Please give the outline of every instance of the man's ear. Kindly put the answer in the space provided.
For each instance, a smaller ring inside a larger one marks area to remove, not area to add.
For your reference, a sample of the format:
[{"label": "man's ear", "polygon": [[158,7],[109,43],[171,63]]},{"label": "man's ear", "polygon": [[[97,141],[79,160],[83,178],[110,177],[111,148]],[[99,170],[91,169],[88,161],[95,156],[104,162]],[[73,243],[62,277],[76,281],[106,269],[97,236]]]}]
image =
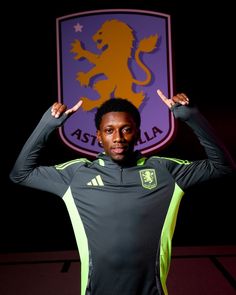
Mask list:
[{"label": "man's ear", "polygon": [[100,130],[97,130],[96,133],[96,137],[98,142],[101,143],[102,142],[101,139],[101,134]]},{"label": "man's ear", "polygon": [[139,128],[137,131],[135,143],[137,143],[141,136],[141,131]]}]

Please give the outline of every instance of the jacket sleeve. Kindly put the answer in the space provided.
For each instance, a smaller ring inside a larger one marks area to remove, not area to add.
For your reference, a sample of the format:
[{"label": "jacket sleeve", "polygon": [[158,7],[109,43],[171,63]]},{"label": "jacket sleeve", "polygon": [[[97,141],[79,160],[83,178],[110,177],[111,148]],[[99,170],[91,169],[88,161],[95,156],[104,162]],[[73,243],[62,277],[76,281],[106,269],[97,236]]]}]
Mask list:
[{"label": "jacket sleeve", "polygon": [[50,107],[45,113],[39,122],[35,129],[26,142],[23,147],[20,153],[10,174],[10,179],[15,183],[30,187],[39,189],[60,195],[64,195],[63,194],[68,186],[69,178],[69,174],[61,175],[59,171],[53,166],[40,166],[38,162],[40,154],[42,150],[45,146],[48,138],[53,131],[63,124],[68,117],[65,113],[59,118],[54,118],[51,114]]},{"label": "jacket sleeve", "polygon": [[172,109],[175,118],[183,121],[190,127],[197,137],[200,143],[203,147],[206,155],[206,159],[193,161],[183,161],[175,159],[170,159],[165,163],[178,184],[183,190],[194,185],[211,179],[215,179],[231,173],[235,170],[236,166],[231,156],[222,142],[217,135],[215,131],[203,115],[199,111],[196,107],[184,106],[177,104]]}]

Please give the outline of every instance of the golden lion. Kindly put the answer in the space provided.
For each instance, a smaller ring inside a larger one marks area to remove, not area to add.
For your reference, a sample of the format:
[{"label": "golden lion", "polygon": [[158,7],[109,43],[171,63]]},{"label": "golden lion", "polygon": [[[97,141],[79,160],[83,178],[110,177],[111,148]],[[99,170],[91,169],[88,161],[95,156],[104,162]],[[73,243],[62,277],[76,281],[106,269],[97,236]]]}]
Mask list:
[{"label": "golden lion", "polygon": [[[133,84],[145,86],[149,84],[152,78],[150,70],[144,64],[140,59],[140,55],[142,52],[149,53],[155,49],[158,37],[157,35],[153,35],[140,41],[138,47],[135,52],[135,60],[140,67],[142,68],[146,75],[146,79],[143,81],[136,80],[133,76],[129,68],[129,63],[131,60],[131,52],[133,47],[133,43],[135,39],[132,29],[125,23],[115,19],[105,21],[100,29],[93,35],[93,41],[97,43],[97,48],[102,51],[100,54],[96,54],[84,49],[80,41],[76,39],[72,44],[71,52],[76,54],[75,59],[78,60],[84,58],[96,66],[87,72],[77,72],[77,79],[81,85],[86,87],[89,86],[98,92],[99,98],[95,100],[84,97],[82,98],[83,102],[82,106],[84,110],[88,111],[100,106],[101,104],[112,96],[115,97],[126,98],[132,101],[135,106],[139,107],[143,101],[145,95],[142,91],[136,94],[133,90]],[[92,78],[95,79],[100,75],[105,76],[105,79],[92,82]]]}]

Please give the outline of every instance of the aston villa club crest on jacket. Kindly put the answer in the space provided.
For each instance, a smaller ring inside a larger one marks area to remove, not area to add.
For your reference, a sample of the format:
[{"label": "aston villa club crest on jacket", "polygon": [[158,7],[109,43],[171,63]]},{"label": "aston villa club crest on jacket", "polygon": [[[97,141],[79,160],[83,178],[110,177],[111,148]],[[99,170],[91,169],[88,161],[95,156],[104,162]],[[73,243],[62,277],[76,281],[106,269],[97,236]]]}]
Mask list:
[{"label": "aston villa club crest on jacket", "polygon": [[147,189],[152,189],[156,187],[157,185],[157,181],[156,176],[155,169],[144,169],[139,171],[142,184],[143,187]]},{"label": "aston villa club crest on jacket", "polygon": [[66,122],[60,129],[60,135],[65,144],[83,154],[95,157],[102,149],[96,139],[96,130],[94,122],[94,116],[97,108],[105,101],[113,97],[119,97],[129,99],[139,110],[142,118],[141,131],[141,137],[135,148],[145,154],[154,153],[169,142],[174,134],[174,123],[173,116],[167,107],[160,99],[156,92],[159,87],[170,98],[173,92],[170,15],[150,11],[121,9],[112,9],[82,12],[57,18],[58,85],[58,91],[59,101],[71,108],[79,99],[83,100],[82,107],[72,116]]}]

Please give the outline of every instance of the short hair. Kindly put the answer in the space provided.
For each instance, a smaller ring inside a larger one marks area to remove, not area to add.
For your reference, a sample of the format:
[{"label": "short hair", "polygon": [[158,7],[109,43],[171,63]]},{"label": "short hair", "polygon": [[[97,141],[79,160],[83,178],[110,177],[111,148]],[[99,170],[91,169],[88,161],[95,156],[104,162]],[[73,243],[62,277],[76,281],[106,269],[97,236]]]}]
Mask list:
[{"label": "short hair", "polygon": [[97,111],[95,115],[95,125],[97,129],[98,130],[99,130],[103,115],[110,112],[125,112],[131,115],[138,129],[139,128],[140,128],[141,121],[141,117],[139,111],[129,100],[122,98],[113,98],[106,100],[97,110]]}]

